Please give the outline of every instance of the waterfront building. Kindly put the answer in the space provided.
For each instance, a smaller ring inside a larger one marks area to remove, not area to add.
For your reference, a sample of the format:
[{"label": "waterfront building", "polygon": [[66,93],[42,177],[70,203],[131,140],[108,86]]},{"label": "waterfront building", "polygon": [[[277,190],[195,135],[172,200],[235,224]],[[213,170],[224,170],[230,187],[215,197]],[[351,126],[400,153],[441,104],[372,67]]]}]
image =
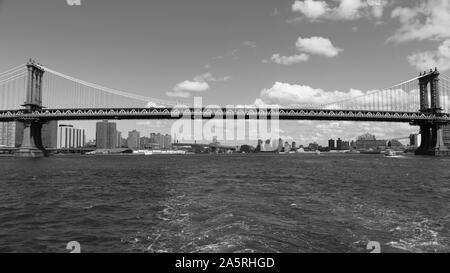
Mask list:
[{"label": "waterfront building", "polygon": [[319,149],[319,144],[315,142],[314,143],[310,143],[308,147],[308,150],[311,151],[318,151]]},{"label": "waterfront building", "polygon": [[328,146],[329,150],[336,150],[336,143],[334,139],[330,139],[328,142]]},{"label": "waterfront building", "polygon": [[50,121],[42,125],[42,144],[44,148],[49,149],[54,149],[58,148],[58,121]]},{"label": "waterfront building", "polygon": [[350,143],[350,147],[352,150],[356,149],[356,143],[353,139]]},{"label": "waterfront building", "polygon": [[24,127],[23,123],[15,121],[16,122],[4,122],[0,123],[0,146],[5,147],[15,148],[20,146],[22,142],[23,137],[23,133]]},{"label": "waterfront building", "polygon": [[63,125],[63,124],[58,126],[57,137],[57,148],[60,149],[70,149],[83,148],[85,145],[86,140],[85,139],[85,130],[83,129],[78,129],[76,128],[72,125]]},{"label": "waterfront building", "polygon": [[341,144],[341,151],[347,151],[351,149],[350,142],[348,141],[342,141]]},{"label": "waterfront building", "polygon": [[96,145],[98,149],[114,149],[119,147],[119,139],[121,139],[121,134],[117,131],[117,127],[116,123],[110,122],[106,120],[99,122],[96,125]]},{"label": "waterfront building", "polygon": [[147,149],[151,148],[150,142],[150,138],[145,136],[140,138],[140,149]]},{"label": "waterfront building", "polygon": [[167,134],[165,135],[164,135],[160,133],[151,133],[150,136],[150,146],[154,149],[168,149],[172,148],[172,136]]},{"label": "waterfront building", "polygon": [[128,133],[127,143],[127,146],[129,149],[138,150],[140,149],[140,132],[134,130]]},{"label": "waterfront building", "polygon": [[336,149],[339,151],[343,150],[343,145],[341,144],[343,144],[341,139],[339,137],[336,143]]},{"label": "waterfront building", "polygon": [[359,150],[378,150],[383,149],[387,146],[387,141],[385,140],[377,140],[375,136],[367,133],[367,134],[360,136],[356,142],[356,149]]}]

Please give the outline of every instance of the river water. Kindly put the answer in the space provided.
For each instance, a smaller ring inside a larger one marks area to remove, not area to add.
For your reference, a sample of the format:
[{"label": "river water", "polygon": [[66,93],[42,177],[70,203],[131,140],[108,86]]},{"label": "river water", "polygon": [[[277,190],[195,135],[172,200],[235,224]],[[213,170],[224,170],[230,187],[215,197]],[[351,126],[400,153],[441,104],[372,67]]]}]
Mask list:
[{"label": "river water", "polygon": [[22,159],[0,156],[0,252],[68,252],[65,247],[69,241],[79,241],[83,252],[283,252],[367,252],[366,247],[369,240],[381,243],[381,252],[450,252],[450,158],[407,157],[387,158],[380,155],[260,155],[116,156],[72,156],[37,159]]}]

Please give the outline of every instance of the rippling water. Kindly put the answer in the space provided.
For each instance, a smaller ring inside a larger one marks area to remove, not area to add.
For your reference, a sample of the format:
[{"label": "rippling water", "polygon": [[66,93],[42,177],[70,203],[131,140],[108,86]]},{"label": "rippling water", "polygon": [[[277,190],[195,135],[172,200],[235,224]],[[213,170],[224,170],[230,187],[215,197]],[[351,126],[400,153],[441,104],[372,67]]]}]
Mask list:
[{"label": "rippling water", "polygon": [[387,158],[376,155],[328,155],[319,156],[309,155],[154,156],[144,157],[137,156],[55,157],[39,159],[0,158],[0,252],[67,252],[66,245],[69,241],[79,241],[83,252],[367,252],[366,246],[369,241],[379,241],[384,252],[450,252],[450,159],[415,157]]}]

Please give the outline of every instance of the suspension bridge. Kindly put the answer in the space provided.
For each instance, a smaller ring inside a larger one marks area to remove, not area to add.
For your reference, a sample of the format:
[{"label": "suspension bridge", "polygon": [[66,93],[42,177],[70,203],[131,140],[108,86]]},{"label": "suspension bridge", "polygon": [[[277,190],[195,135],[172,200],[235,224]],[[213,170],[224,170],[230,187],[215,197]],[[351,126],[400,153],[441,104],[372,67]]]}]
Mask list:
[{"label": "suspension bridge", "polygon": [[27,63],[13,68],[0,74],[0,122],[21,121],[24,125],[24,136],[21,147],[15,152],[19,156],[41,156],[45,154],[41,137],[42,124],[54,120],[96,120],[113,119],[117,120],[148,119],[166,119],[195,118],[210,119],[214,118],[227,119],[269,119],[290,120],[328,120],[351,121],[402,122],[421,127],[422,143],[416,154],[423,155],[448,156],[450,152],[444,141],[444,128],[450,124],[450,78],[439,73],[437,69],[422,73],[419,76],[388,88],[376,89],[355,97],[350,96],[340,101],[326,101],[318,105],[308,104],[298,105],[257,107],[253,105],[231,107],[212,106],[206,107],[156,99],[106,87],[69,76],[31,60]]}]

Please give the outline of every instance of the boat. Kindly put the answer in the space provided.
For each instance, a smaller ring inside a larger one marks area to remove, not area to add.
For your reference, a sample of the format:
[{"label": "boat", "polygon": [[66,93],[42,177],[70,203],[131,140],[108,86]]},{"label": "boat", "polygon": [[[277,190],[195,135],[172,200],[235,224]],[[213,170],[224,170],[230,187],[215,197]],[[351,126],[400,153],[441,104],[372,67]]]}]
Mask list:
[{"label": "boat", "polygon": [[392,150],[388,149],[390,150],[386,150],[385,152],[385,156],[388,157],[394,157],[396,156],[396,152]]}]

